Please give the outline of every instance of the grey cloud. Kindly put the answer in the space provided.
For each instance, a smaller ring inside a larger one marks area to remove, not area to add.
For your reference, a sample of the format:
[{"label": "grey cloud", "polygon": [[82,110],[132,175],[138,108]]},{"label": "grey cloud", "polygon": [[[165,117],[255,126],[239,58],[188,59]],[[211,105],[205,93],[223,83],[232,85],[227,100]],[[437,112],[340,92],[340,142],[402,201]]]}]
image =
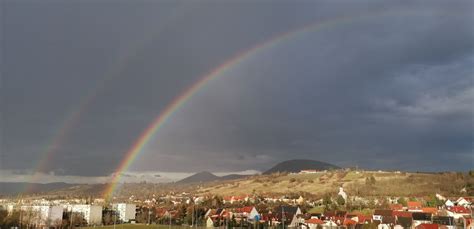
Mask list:
[{"label": "grey cloud", "polygon": [[472,84],[474,45],[472,2],[415,1],[404,3],[367,1],[371,4],[331,1],[312,1],[264,3],[203,1],[198,3],[178,2],[149,2],[105,1],[98,3],[52,1],[47,3],[6,1],[4,31],[4,63],[2,85],[2,169],[33,169],[55,135],[83,98],[93,91],[104,77],[110,77],[84,110],[76,125],[65,136],[47,169],[60,175],[109,176],[139,135],[172,100],[206,73],[237,53],[279,34],[313,23],[349,15],[368,15],[389,9],[399,13],[358,19],[317,31],[299,35],[273,48],[258,52],[207,85],[183,107],[176,112],[146,147],[132,167],[134,172],[147,171],[192,172],[207,170],[222,172],[248,170],[263,170],[282,160],[297,158],[319,159],[343,166],[357,165],[372,168],[400,168],[414,170],[459,170],[471,168],[473,133],[472,107],[473,89]]}]

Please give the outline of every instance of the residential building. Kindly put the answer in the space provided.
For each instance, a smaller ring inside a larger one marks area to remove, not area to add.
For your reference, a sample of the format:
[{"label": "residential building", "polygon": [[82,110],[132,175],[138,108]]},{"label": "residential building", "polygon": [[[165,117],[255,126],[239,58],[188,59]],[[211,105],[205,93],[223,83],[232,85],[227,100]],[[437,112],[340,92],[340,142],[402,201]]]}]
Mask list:
[{"label": "residential building", "polygon": [[114,204],[114,209],[117,211],[119,218],[122,222],[130,222],[131,220],[135,220],[136,212],[136,206],[137,205],[133,204],[124,203]]},{"label": "residential building", "polygon": [[75,205],[67,205],[66,210],[70,212],[77,213],[81,214],[84,218],[86,221],[88,225],[101,225],[102,223],[102,206],[93,205],[85,204],[79,204]]},{"label": "residential building", "polygon": [[41,205],[39,206],[21,206],[21,209],[24,213],[22,219],[23,223],[33,225],[37,227],[43,227],[58,226],[62,223],[63,213],[63,208],[60,206],[51,206]]}]

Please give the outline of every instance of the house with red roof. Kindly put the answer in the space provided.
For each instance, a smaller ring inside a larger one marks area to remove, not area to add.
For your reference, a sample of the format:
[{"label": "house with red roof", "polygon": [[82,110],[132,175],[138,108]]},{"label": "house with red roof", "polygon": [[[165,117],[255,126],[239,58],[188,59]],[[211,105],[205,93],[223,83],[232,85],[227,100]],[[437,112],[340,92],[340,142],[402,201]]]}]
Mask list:
[{"label": "house with red roof", "polygon": [[432,214],[430,213],[416,212],[414,212],[412,213],[413,225],[417,226],[423,224],[428,224],[432,223]]},{"label": "house with red roof", "polygon": [[346,218],[343,223],[343,227],[344,226],[347,228],[355,228],[355,227],[357,224],[357,222],[353,220],[349,219]]},{"label": "house with red roof", "polygon": [[367,216],[360,213],[350,213],[345,217],[355,221],[360,224],[371,223],[372,221],[372,216]]},{"label": "house with red roof", "polygon": [[456,202],[458,206],[460,206],[467,207],[471,205],[473,201],[474,201],[472,197],[462,197],[458,198]]},{"label": "house with red roof", "polygon": [[422,203],[417,201],[408,201],[407,203],[408,211],[422,211]]},{"label": "house with red roof", "polygon": [[255,207],[251,206],[245,206],[247,207],[237,208],[233,211],[233,215],[236,219],[241,220],[254,221],[258,216],[260,219],[260,215],[258,212]]},{"label": "house with red roof", "polygon": [[421,224],[415,227],[417,229],[437,229],[439,228],[438,224]]},{"label": "house with red roof", "polygon": [[223,198],[223,202],[226,203],[234,204],[235,203],[248,201],[251,199],[247,196],[226,196],[224,197]]},{"label": "house with red roof", "polygon": [[403,217],[412,218],[412,212],[402,211],[393,211],[393,216],[399,217]]},{"label": "house with red roof", "polygon": [[438,213],[438,209],[434,207],[423,207],[422,210],[422,212],[427,213],[431,213],[433,215],[437,215]]},{"label": "house with red roof", "polygon": [[324,224],[324,221],[320,220],[321,219],[312,218],[311,219],[305,220],[305,224],[310,228],[308,229],[315,229],[320,225]]},{"label": "house with red roof", "polygon": [[461,214],[468,214],[468,215],[470,214],[470,210],[465,207],[461,206],[454,206],[449,208],[448,207],[448,211],[449,211]]},{"label": "house with red roof", "polygon": [[163,208],[156,208],[155,212],[155,216],[158,218],[168,218],[170,215],[169,211],[167,209]]},{"label": "house with red roof", "polygon": [[457,220],[461,218],[466,217],[471,215],[471,211],[468,209],[462,206],[452,206],[454,207],[449,207],[446,209],[447,211],[448,216],[452,216],[453,218]]},{"label": "house with red roof", "polygon": [[403,210],[403,205],[401,204],[391,204],[390,207],[391,210],[395,211],[399,211]]}]

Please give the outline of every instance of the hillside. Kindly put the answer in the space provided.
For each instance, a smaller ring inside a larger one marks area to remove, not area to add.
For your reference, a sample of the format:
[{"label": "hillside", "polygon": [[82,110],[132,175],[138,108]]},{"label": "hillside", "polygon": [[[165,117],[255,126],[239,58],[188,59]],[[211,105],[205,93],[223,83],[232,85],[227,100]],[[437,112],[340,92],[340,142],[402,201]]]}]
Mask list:
[{"label": "hillside", "polygon": [[[422,196],[431,195],[438,193],[449,196],[462,195],[461,189],[466,188],[469,196],[474,194],[474,189],[470,188],[474,186],[474,177],[464,173],[455,173],[451,172],[439,173],[418,173],[396,172],[355,171],[339,170],[311,174],[300,174],[276,173],[268,175],[262,175],[249,177],[245,179],[216,183],[211,183],[201,187],[197,191],[200,195],[215,194],[224,196],[235,195],[250,195],[253,193],[272,194],[305,193],[311,195],[320,197],[326,194],[337,194],[338,188],[342,186],[349,195],[368,196]],[[373,177],[375,179],[374,183],[368,183],[366,179]]]},{"label": "hillside", "polygon": [[219,180],[220,177],[213,174],[209,172],[205,171],[201,172],[200,172],[185,178],[181,180],[176,182],[178,184],[183,184],[198,183],[214,181]]},{"label": "hillside", "polygon": [[20,193],[26,194],[37,193],[47,192],[59,189],[75,186],[75,184],[69,184],[60,182],[43,184],[39,183],[17,182],[0,182],[0,195],[16,195]]},{"label": "hillside", "polygon": [[240,179],[248,176],[246,175],[231,174],[224,176],[217,176],[209,172],[205,171],[201,172],[200,172],[176,182],[176,184],[186,184],[201,183],[217,181],[233,180]]},{"label": "hillside", "polygon": [[[341,185],[350,197],[355,195],[364,197],[375,196],[425,196],[437,193],[447,196],[474,195],[474,177],[464,173],[445,172],[441,173],[419,173],[397,172],[354,171],[340,170],[333,170],[314,174],[299,174],[277,173],[266,175],[259,175],[249,176],[235,180],[222,180],[199,183],[178,184],[174,183],[163,184],[143,183],[133,183],[121,184],[116,197],[126,199],[132,195],[145,197],[155,194],[166,194],[170,192],[190,192],[199,195],[212,195],[229,196],[234,195],[269,194],[285,195],[293,193],[320,197],[326,194],[336,194],[338,189]],[[79,185],[46,192],[36,196],[54,197],[61,196],[76,196],[81,197],[94,196],[98,197],[105,187],[104,183],[92,185]],[[376,181],[372,184],[368,184],[366,180],[372,176]],[[468,193],[460,192],[465,187]],[[219,177],[207,175],[212,178]]]},{"label": "hillside", "polygon": [[302,170],[321,170],[338,169],[339,167],[331,164],[319,161],[313,160],[306,160],[301,159],[297,160],[290,160],[279,163],[262,174],[266,175],[278,172],[283,172],[296,173],[301,171]]}]

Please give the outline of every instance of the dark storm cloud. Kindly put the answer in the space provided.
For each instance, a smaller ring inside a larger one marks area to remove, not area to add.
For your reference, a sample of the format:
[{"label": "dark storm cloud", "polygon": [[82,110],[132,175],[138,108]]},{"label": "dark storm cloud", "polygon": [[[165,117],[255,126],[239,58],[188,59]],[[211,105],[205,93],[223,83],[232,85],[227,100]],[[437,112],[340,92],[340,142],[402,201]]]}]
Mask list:
[{"label": "dark storm cloud", "polygon": [[279,34],[308,24],[349,15],[368,15],[388,9],[398,13],[362,18],[319,31],[298,36],[271,49],[257,53],[204,88],[172,117],[146,148],[133,166],[136,171],[150,170],[178,172],[213,171],[264,170],[278,161],[297,158],[311,158],[346,166],[358,165],[363,167],[420,170],[461,170],[471,168],[473,163],[472,142],[474,88],[472,81],[474,58],[472,3],[468,1],[449,4],[433,2],[411,2],[406,4],[333,2],[228,2],[202,1],[198,3],[162,1],[156,2],[24,2],[8,1],[5,5],[3,63],[2,114],[2,169],[29,169],[34,167],[53,137],[71,112],[75,111],[82,98],[93,90],[105,75],[113,75],[100,90],[50,160],[50,169],[57,173],[87,176],[108,175],[119,163],[126,151],[144,129],[172,100],[201,76],[236,53]]}]

